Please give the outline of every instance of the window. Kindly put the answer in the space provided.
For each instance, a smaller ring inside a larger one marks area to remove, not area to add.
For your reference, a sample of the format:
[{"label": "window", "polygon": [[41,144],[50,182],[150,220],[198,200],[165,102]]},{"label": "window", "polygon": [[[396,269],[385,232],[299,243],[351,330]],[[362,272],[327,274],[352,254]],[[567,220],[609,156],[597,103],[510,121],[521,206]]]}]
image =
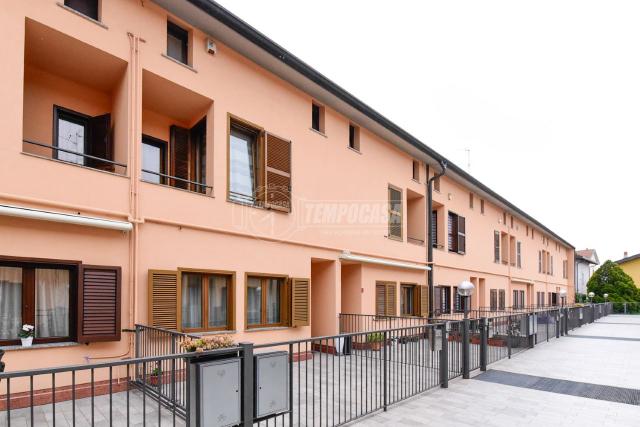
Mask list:
[{"label": "window", "polygon": [[431,215],[431,223],[430,223],[432,235],[432,239],[431,243],[433,248],[437,248],[438,246],[438,224],[437,217],[438,219],[438,214],[437,210],[432,210]]},{"label": "window", "polygon": [[501,236],[499,231],[494,231],[494,262],[499,264],[500,260],[500,242]]},{"label": "window", "polygon": [[435,286],[434,289],[434,307],[438,310],[443,314],[448,314],[451,310],[451,288],[446,286]]},{"label": "window", "polygon": [[460,254],[464,254],[466,249],[465,218],[449,211],[448,216],[448,246],[450,252],[455,252]]},{"label": "window", "polygon": [[538,253],[538,273],[542,273],[542,251],[539,250]]},{"label": "window", "polygon": [[412,316],[416,315],[416,306],[417,308],[416,299],[416,291],[417,287],[414,285],[407,285],[403,284],[401,287],[401,299],[400,303],[401,311],[401,315],[406,316]]},{"label": "window", "polygon": [[0,261],[0,345],[19,344],[18,333],[23,324],[35,325],[34,343],[63,342],[73,340],[80,342],[107,341],[120,341],[120,267],[85,266],[78,262],[7,259]]},{"label": "window", "polygon": [[184,64],[189,64],[189,32],[183,28],[167,20],[167,56],[168,56]]},{"label": "window", "polygon": [[260,181],[257,168],[258,142],[259,132],[253,129],[242,126],[240,124],[233,122],[230,129],[229,168],[229,196],[231,200],[247,203],[255,203],[258,199],[257,189]]},{"label": "window", "polygon": [[[454,297],[454,312],[464,312],[465,310],[465,306],[467,299],[463,298],[457,293],[458,287],[454,287],[453,289]],[[470,306],[469,309],[471,308]]]},{"label": "window", "polygon": [[568,267],[568,262],[567,260],[563,260],[562,264],[563,272],[563,276],[562,276],[564,279],[568,278],[568,271],[567,273]]},{"label": "window", "polygon": [[286,212],[291,212],[291,141],[284,139],[264,130],[258,130],[251,125],[238,119],[230,117],[229,126],[229,172],[228,200]]},{"label": "window", "polygon": [[549,270],[549,274],[552,275],[554,274],[554,262],[553,257],[554,256],[550,255]]},{"label": "window", "polygon": [[286,282],[284,278],[272,277],[260,277],[248,276],[246,288],[246,311],[247,327],[252,328],[258,327],[281,326],[286,324],[286,316],[288,311]]},{"label": "window", "polygon": [[88,17],[97,21],[99,20],[99,16],[98,11],[99,0],[64,0],[64,5]]},{"label": "window", "polygon": [[166,160],[167,142],[144,135],[142,136],[142,178],[144,181],[161,184],[165,184],[166,166]]},{"label": "window", "polygon": [[517,253],[515,236],[509,236],[509,261],[510,265],[515,267],[516,265],[516,257],[517,259],[516,253]]},{"label": "window", "polygon": [[521,246],[521,242],[519,240],[517,243],[516,255],[517,261],[517,268],[522,268]]},{"label": "window", "polygon": [[503,212],[503,225],[505,225],[506,227],[507,223],[507,213],[505,212]]},{"label": "window", "polygon": [[532,227],[531,232],[531,236],[533,240],[534,238],[534,230]]},{"label": "window", "polygon": [[381,316],[396,316],[396,284],[392,282],[376,282],[376,315]]},{"label": "window", "polygon": [[484,201],[482,198],[480,201],[480,206],[481,214],[484,215],[485,211],[484,205]]},{"label": "window", "polygon": [[499,306],[499,310],[505,310],[506,291],[504,289],[500,289],[499,292],[499,300],[498,304]]},{"label": "window", "polygon": [[434,179],[433,183],[433,187],[435,191],[440,192],[440,177],[438,177]]},{"label": "window", "polygon": [[232,276],[227,274],[215,274],[192,272],[182,272],[181,314],[182,322],[182,330],[189,331],[220,330],[228,329],[232,322],[230,317],[232,302]]},{"label": "window", "polygon": [[58,106],[54,106],[54,135],[53,139],[54,145],[60,149],[55,151],[55,158],[68,162],[104,170],[113,171],[113,165],[100,159],[113,161],[113,150],[111,137],[110,114],[93,117]]},{"label": "window", "polygon": [[352,124],[349,124],[349,147],[357,151],[360,151],[360,128]]},{"label": "window", "polygon": [[512,305],[514,309],[523,309],[525,306],[525,291],[523,290],[513,290],[513,301]]},{"label": "window", "polygon": [[510,228],[514,228],[514,220],[513,216],[510,216]]},{"label": "window", "polygon": [[537,293],[536,291],[536,302],[538,307],[544,307],[545,303],[545,299],[544,292],[542,292],[538,291]]},{"label": "window", "polygon": [[529,234],[529,227],[530,226],[526,225],[526,235],[528,238]]},{"label": "window", "polygon": [[490,292],[490,311],[496,311],[498,306],[498,290],[496,289],[491,289]]},{"label": "window", "polygon": [[556,306],[558,303],[558,297],[557,299],[558,294],[553,292],[549,292],[548,295],[549,306]]},{"label": "window", "polygon": [[388,236],[393,239],[402,240],[402,201],[402,191],[396,187],[390,185],[388,188],[389,212],[388,222]]},{"label": "window", "polygon": [[315,103],[312,103],[312,129],[321,133],[324,133],[325,129],[324,107],[319,105]]},{"label": "window", "polygon": [[420,164],[417,160],[413,160],[412,163],[412,179],[419,182],[420,180]]},{"label": "window", "polygon": [[469,193],[469,208],[472,209],[474,208],[474,197],[473,193]]}]

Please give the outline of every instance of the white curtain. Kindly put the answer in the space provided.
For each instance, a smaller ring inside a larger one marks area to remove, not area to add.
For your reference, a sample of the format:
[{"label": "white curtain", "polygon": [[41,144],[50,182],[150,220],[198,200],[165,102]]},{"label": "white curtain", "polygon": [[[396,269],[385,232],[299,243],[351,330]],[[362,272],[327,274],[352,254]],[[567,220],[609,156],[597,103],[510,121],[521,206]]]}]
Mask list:
[{"label": "white curtain", "polygon": [[192,274],[184,274],[182,282],[182,324],[183,328],[202,328],[202,280],[200,275]]},{"label": "white curtain", "polygon": [[257,278],[249,278],[247,285],[247,319],[249,324],[261,324],[262,300],[261,283],[261,279]]},{"label": "white curtain", "polygon": [[208,295],[209,299],[208,303],[209,313],[209,327],[222,327],[227,325],[227,296],[228,289],[227,285],[228,277],[215,275],[209,277],[209,284]]},{"label": "white curtain", "polygon": [[22,324],[22,269],[17,267],[8,267],[0,266],[0,339],[16,339]]},{"label": "white curtain", "polygon": [[36,269],[35,274],[36,305],[35,318],[36,337],[65,337],[69,336],[69,306],[70,276],[68,270],[54,269]]},{"label": "white curtain", "polygon": [[267,323],[271,324],[280,322],[280,279],[269,279],[267,286]]}]

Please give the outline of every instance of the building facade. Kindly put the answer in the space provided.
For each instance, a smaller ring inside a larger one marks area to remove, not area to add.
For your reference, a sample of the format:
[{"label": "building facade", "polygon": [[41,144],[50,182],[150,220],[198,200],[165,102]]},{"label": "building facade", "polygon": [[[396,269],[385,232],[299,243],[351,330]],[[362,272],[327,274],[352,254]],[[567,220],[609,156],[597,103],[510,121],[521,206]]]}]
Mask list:
[{"label": "building facade", "polygon": [[622,268],[622,270],[632,278],[634,283],[636,287],[640,287],[640,253],[633,255],[629,256],[626,251],[623,256],[625,257],[615,262]]},{"label": "building facade", "polygon": [[596,249],[585,249],[575,251],[575,289],[577,294],[586,295],[587,293],[587,283],[595,270],[599,264],[599,259],[595,250]]},{"label": "building facade", "polygon": [[[132,334],[123,331],[144,324],[195,333],[228,333],[237,341],[264,342],[337,334],[339,313],[428,316],[428,274],[433,274],[433,315],[462,309],[454,287],[465,279],[477,284],[471,306],[496,308],[559,304],[562,289],[573,301],[573,246],[452,163],[434,184],[432,212],[427,213],[427,180],[441,171],[439,155],[215,3],[205,0],[149,1],[41,0],[7,3],[0,18],[7,45],[2,71],[1,159],[0,222],[0,346],[6,349],[7,371],[132,356]],[[16,334],[24,322],[37,326],[34,347],[21,349]],[[427,229],[433,230],[433,265],[427,261]]]}]

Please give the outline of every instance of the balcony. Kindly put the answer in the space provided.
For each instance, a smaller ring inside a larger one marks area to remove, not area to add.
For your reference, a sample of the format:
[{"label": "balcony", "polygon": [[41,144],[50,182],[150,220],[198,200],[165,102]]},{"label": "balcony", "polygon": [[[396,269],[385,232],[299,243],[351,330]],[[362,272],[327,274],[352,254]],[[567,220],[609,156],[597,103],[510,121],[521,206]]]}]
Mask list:
[{"label": "balcony", "polygon": [[63,162],[77,166],[126,175],[128,113],[127,106],[127,81],[126,76],[127,62],[35,21],[27,18],[25,26],[24,98],[23,107],[23,153]]},{"label": "balcony", "polygon": [[207,122],[211,116],[213,104],[212,100],[166,79],[147,70],[143,70],[142,111],[142,173],[141,178],[144,182],[166,186],[206,195],[212,195],[211,176],[207,172],[213,169],[212,156],[207,154],[212,152],[212,136],[206,131],[212,127]]}]

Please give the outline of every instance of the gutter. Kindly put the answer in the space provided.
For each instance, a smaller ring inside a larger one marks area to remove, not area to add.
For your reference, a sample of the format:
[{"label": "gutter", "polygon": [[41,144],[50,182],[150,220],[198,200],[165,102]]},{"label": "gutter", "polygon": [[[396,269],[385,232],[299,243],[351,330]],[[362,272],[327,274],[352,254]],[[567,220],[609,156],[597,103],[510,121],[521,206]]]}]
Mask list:
[{"label": "gutter", "polygon": [[[431,221],[431,215],[433,207],[432,190],[433,192],[433,181],[440,178],[441,176],[445,175],[447,168],[447,163],[445,159],[440,161],[441,170],[439,173],[428,179],[426,184],[427,200],[427,210],[426,215],[427,221],[427,259],[428,265],[433,265],[433,233]],[[433,304],[434,298],[434,272],[432,269],[428,274],[429,311],[429,316],[432,317],[434,310]]]},{"label": "gutter", "polygon": [[183,0],[198,8],[268,53],[286,65],[380,125],[439,163],[446,162],[451,172],[497,201],[515,214],[525,219],[570,248],[576,248],[544,225],[479,181],[464,170],[447,159],[398,126],[304,62],[241,19],[220,5],[211,0]]}]

